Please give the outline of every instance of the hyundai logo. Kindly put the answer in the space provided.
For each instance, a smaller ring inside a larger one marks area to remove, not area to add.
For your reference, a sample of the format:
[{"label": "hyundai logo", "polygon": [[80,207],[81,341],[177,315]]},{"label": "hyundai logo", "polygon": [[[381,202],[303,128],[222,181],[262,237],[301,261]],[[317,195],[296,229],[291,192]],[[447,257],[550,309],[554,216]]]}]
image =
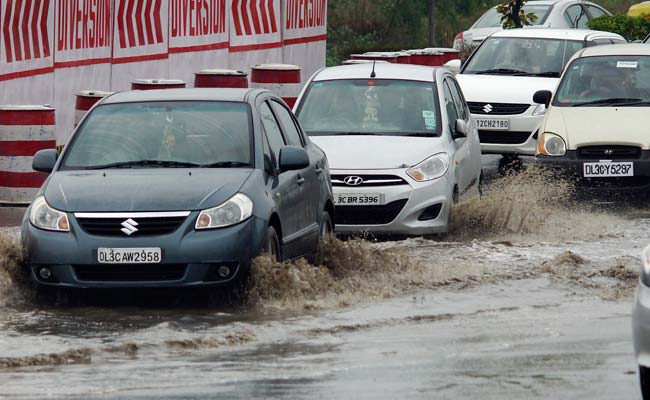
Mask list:
[{"label": "hyundai logo", "polygon": [[357,186],[361,185],[364,181],[361,177],[357,176],[349,176],[344,179],[344,183],[349,186]]},{"label": "hyundai logo", "polygon": [[612,155],[614,154],[614,150],[612,149],[607,149],[604,151],[605,155]]},{"label": "hyundai logo", "polygon": [[124,227],[120,231],[129,236],[138,231],[137,227],[138,223],[132,219],[130,218],[121,223],[122,224],[120,225]]},{"label": "hyundai logo", "polygon": [[491,104],[487,104],[483,107],[483,111],[487,114],[491,113],[493,110],[493,106]]}]

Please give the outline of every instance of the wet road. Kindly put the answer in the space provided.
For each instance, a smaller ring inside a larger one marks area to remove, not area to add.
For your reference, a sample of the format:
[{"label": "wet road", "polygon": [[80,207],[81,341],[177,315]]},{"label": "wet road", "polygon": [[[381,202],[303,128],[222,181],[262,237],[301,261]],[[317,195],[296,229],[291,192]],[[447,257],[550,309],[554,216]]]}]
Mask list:
[{"label": "wet road", "polygon": [[[544,399],[640,399],[631,342],[630,313],[640,254],[650,228],[650,208],[608,210],[581,204],[559,207],[551,202],[561,194],[541,185],[536,176],[510,180],[480,201],[465,203],[455,220],[474,225],[433,241],[419,238],[371,244],[353,241],[329,243],[324,255],[327,268],[316,269],[304,264],[285,266],[259,263],[250,306],[235,309],[160,305],[159,301],[138,299],[138,307],[124,305],[67,307],[38,305],[29,299],[29,290],[13,285],[10,262],[0,257],[0,398],[76,398],[127,399],[165,398],[200,399],[206,398],[369,399],[419,398]],[[14,231],[0,234],[4,241],[0,249],[10,255]]]}]

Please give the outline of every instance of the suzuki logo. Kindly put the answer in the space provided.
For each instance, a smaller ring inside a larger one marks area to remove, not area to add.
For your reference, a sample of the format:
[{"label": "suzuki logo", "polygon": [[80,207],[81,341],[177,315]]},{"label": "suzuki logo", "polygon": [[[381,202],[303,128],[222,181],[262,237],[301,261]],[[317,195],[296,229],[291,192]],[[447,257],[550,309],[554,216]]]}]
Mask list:
[{"label": "suzuki logo", "polygon": [[614,150],[612,149],[607,149],[604,151],[605,155],[612,155],[614,154]]},{"label": "suzuki logo", "polygon": [[120,224],[124,227],[120,231],[129,236],[138,231],[137,227],[138,223],[132,219],[130,218]]},{"label": "suzuki logo", "polygon": [[491,113],[493,110],[493,106],[491,104],[487,104],[483,107],[483,111],[487,114]]},{"label": "suzuki logo", "polygon": [[344,179],[344,183],[349,186],[356,186],[361,185],[364,181],[361,177],[357,176],[349,176]]}]

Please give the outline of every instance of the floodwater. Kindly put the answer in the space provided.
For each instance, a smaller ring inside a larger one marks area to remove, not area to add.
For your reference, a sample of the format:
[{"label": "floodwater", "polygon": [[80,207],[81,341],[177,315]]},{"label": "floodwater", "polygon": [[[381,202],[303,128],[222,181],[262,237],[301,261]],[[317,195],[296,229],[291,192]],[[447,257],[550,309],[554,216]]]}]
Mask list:
[{"label": "floodwater", "polygon": [[572,200],[569,186],[533,169],[514,176],[491,180],[483,199],[467,199],[453,211],[456,227],[447,237],[415,238],[388,241],[330,240],[323,243],[318,268],[303,262],[280,265],[263,258],[256,261],[247,303],[239,306],[204,306],[194,301],[176,301],[173,293],[130,293],[116,300],[89,298],[74,306],[37,303],[28,284],[22,281],[17,228],[0,231],[0,398],[169,399],[239,398],[334,399],[463,399],[639,399],[638,378],[632,352],[630,316],[642,249],[648,242],[650,208],[643,204],[611,207]]}]

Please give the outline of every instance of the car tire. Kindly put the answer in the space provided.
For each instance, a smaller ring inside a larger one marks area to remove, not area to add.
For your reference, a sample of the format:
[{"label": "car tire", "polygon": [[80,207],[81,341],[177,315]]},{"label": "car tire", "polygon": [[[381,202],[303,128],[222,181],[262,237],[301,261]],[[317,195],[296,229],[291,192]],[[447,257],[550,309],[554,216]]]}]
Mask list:
[{"label": "car tire", "polygon": [[281,262],[282,260],[282,249],[280,239],[277,232],[273,226],[269,226],[267,230],[266,241],[264,251],[269,255],[273,257],[276,261]]},{"label": "car tire", "polygon": [[640,386],[643,400],[650,400],[650,368],[639,366],[639,374]]},{"label": "car tire", "polygon": [[327,236],[333,234],[334,229],[333,228],[333,224],[332,219],[329,213],[329,212],[326,211],[322,213],[319,232],[319,239],[322,239]]}]

